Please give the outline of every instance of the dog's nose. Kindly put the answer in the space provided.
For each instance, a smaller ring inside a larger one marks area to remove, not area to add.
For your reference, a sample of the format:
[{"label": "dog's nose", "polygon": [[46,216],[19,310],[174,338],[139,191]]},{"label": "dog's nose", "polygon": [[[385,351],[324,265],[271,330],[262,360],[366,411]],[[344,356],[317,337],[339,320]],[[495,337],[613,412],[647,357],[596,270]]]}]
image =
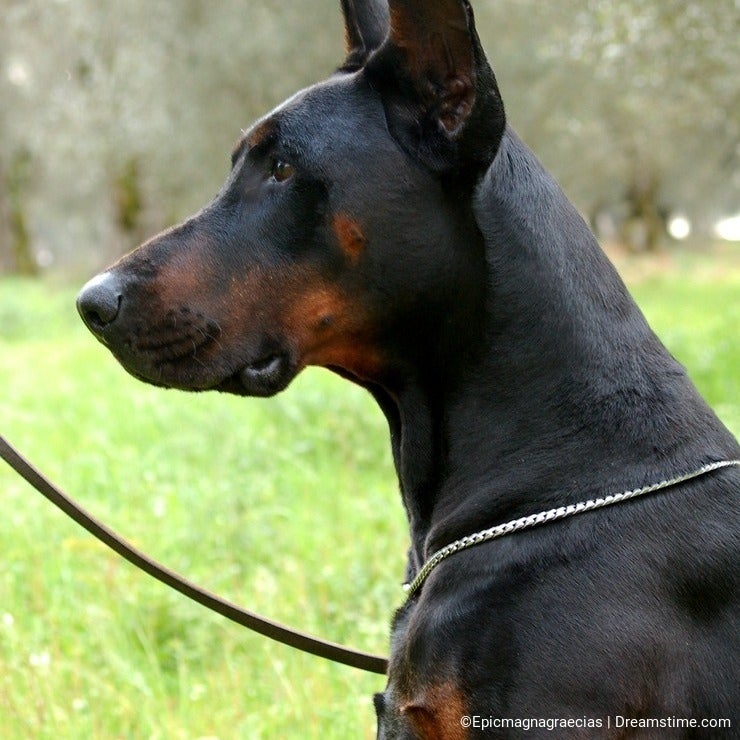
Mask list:
[{"label": "dog's nose", "polygon": [[94,334],[99,334],[116,319],[119,312],[122,294],[120,284],[115,275],[109,272],[105,272],[92,279],[83,287],[78,296],[76,304],[79,313],[85,323]]}]

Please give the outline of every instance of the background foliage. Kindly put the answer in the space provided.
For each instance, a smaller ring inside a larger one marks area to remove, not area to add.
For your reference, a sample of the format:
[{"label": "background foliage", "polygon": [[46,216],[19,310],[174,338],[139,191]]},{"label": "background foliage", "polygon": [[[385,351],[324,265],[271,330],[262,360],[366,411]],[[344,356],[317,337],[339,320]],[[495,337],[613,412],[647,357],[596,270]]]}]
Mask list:
[{"label": "background foliage", "polygon": [[[225,174],[231,146],[242,128],[296,89],[329,74],[343,57],[343,37],[336,0],[305,0],[299,5],[268,0],[182,0],[176,3],[125,2],[104,4],[93,0],[0,0],[0,245],[0,268],[31,271],[35,263],[71,265],[92,271],[148,234],[193,212],[215,194]],[[651,246],[662,234],[667,215],[681,211],[690,217],[700,238],[718,218],[740,211],[740,86],[736,83],[740,61],[740,11],[736,1],[613,0],[478,0],[475,5],[480,33],[501,83],[511,122],[553,170],[582,210],[616,237],[635,246]]]}]

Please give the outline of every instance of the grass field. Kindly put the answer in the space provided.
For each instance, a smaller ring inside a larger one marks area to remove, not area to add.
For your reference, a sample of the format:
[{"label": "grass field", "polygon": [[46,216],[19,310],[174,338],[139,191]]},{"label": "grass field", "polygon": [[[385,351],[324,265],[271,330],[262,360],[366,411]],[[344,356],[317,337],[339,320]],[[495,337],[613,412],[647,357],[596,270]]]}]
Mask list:
[{"label": "grass field", "polygon": [[[367,650],[386,653],[388,619],[402,598],[399,587],[407,535],[387,444],[386,424],[365,393],[323,371],[305,372],[284,395],[267,401],[167,392],[147,387],[130,378],[84,329],[73,310],[74,289],[49,283],[0,280],[0,431],[72,495],[136,545],[192,579],[249,608],[317,634]],[[201,609],[118,559],[0,465],[0,542],[4,565],[0,577],[0,733],[3,738],[374,738],[371,694],[382,688],[383,680],[275,645]],[[687,366],[700,389],[736,435],[740,430],[740,342],[740,272],[725,255],[718,264],[690,257],[661,262],[621,261],[625,274],[641,306],[668,347]]]}]

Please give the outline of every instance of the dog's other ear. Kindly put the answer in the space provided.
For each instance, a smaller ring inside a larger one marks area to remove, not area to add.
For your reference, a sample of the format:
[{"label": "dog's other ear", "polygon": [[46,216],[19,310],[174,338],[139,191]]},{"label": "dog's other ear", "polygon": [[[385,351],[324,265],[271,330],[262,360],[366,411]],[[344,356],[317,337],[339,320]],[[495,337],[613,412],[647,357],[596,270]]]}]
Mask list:
[{"label": "dog's other ear", "polygon": [[390,131],[405,150],[436,172],[456,174],[474,180],[486,169],[495,156],[505,125],[504,109],[495,78],[483,51],[475,28],[473,12],[468,0],[389,0],[390,16],[390,32],[384,44],[365,67],[373,86],[382,94]]},{"label": "dog's other ear", "polygon": [[347,56],[341,68],[342,71],[354,71],[362,67],[371,53],[381,46],[388,32],[389,24],[389,12],[387,0],[340,0],[345,23],[345,33]]}]

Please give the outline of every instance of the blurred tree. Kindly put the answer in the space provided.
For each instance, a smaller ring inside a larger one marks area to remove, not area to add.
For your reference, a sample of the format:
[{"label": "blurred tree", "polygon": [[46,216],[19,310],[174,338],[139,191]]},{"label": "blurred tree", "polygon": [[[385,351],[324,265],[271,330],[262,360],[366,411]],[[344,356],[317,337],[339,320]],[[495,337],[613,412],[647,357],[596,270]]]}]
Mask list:
[{"label": "blurred tree", "polygon": [[9,218],[10,219],[6,190],[4,166],[2,160],[0,160],[0,275],[14,271],[14,266],[11,255],[11,239]]},{"label": "blurred tree", "polygon": [[242,128],[296,89],[331,71],[341,58],[342,38],[339,14],[334,2],[313,0],[310,14],[268,0],[223,0],[217,5],[201,0],[154,4],[140,0],[104,4],[94,0],[0,0],[0,161],[10,162],[17,148],[29,152],[33,162],[32,186],[22,200],[35,258],[45,264],[52,260],[92,270],[134,245],[137,238],[182,218],[215,194],[227,170],[230,151]]},{"label": "blurred tree", "polygon": [[21,149],[14,153],[7,167],[0,167],[0,175],[2,179],[4,195],[3,200],[4,213],[7,218],[7,261],[13,273],[29,276],[39,274],[39,264],[34,257],[26,210],[26,201],[31,181],[32,164],[32,155],[27,149]]},{"label": "blurred tree", "polygon": [[141,190],[141,170],[137,158],[131,157],[124,163],[113,184],[116,218],[116,222],[122,232],[128,236],[141,238],[140,231],[140,225],[143,206],[143,198]]},{"label": "blurred tree", "polygon": [[[676,210],[685,213],[706,235],[716,218],[740,208],[740,86],[737,79],[740,66],[740,7],[735,0],[692,1],[678,0],[562,0],[547,4],[529,0],[496,5],[489,19],[492,38],[508,40],[503,61],[494,52],[513,122],[559,177],[586,214],[593,215],[606,208],[619,218],[622,239],[636,247],[653,248],[662,234],[665,217]],[[509,24],[509,35],[499,33],[500,25]]]}]

